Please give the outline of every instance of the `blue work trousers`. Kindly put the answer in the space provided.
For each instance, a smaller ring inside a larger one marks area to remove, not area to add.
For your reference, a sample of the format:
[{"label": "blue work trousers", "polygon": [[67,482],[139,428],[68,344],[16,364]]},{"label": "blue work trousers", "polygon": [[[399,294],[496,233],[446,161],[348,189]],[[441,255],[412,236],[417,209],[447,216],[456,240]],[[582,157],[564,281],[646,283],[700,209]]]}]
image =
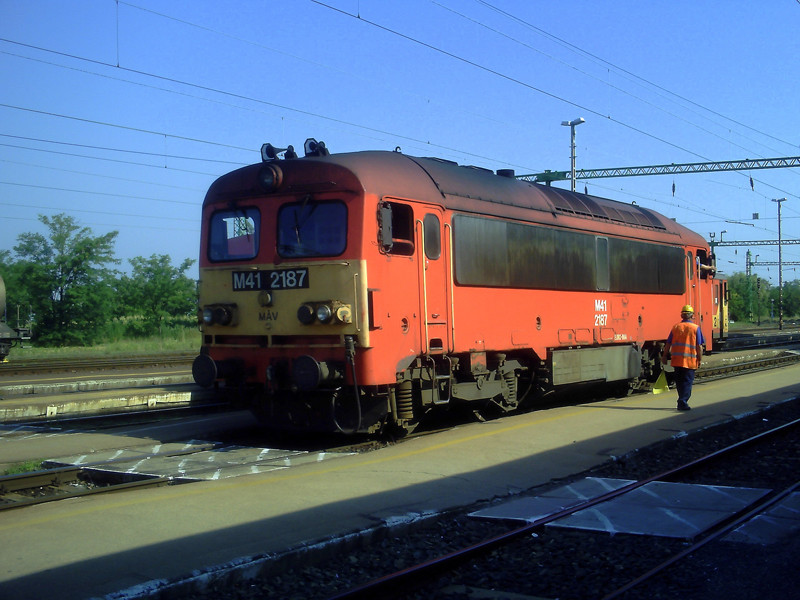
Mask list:
[{"label": "blue work trousers", "polygon": [[676,387],[678,392],[678,404],[688,404],[689,399],[691,396],[692,388],[695,376],[695,370],[683,367],[678,367],[674,367]]}]

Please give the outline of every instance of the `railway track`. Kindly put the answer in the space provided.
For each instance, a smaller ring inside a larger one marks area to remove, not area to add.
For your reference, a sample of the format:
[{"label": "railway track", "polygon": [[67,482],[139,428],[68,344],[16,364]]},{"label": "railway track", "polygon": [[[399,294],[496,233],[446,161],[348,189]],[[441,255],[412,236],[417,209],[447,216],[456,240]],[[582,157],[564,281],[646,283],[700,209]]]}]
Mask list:
[{"label": "railway track", "polygon": [[[105,358],[91,357],[83,357],[68,359],[29,359],[0,363],[0,376],[27,373],[31,374],[40,373],[72,372],[146,368],[156,366],[190,366],[197,354],[190,352],[177,352],[147,355],[123,356]],[[753,371],[789,363],[800,359],[800,355],[790,351],[779,357],[764,358],[710,367],[706,363],[697,373],[698,378],[710,378],[722,375]],[[800,333],[786,334],[779,340],[745,342],[741,339],[739,345],[727,351],[751,349],[769,349],[800,341]],[[744,336],[749,340],[751,336]]]},{"label": "railway track", "polygon": [[[328,445],[293,443],[268,446],[242,445],[241,441],[202,442],[193,440],[110,447],[99,450],[78,450],[81,446],[72,446],[75,454],[50,458],[41,463],[41,468],[34,471],[0,476],[0,511],[80,497],[121,491],[234,477],[275,470],[283,470],[359,452],[365,452],[386,444],[374,440],[350,441],[344,446],[329,443],[342,440],[328,440]],[[6,436],[10,444],[16,438],[23,438],[29,442],[38,436],[49,439],[60,434],[77,435],[81,429],[59,430],[27,426],[17,426]],[[105,429],[117,430],[120,426],[120,419],[110,419],[88,433],[101,433]],[[252,440],[253,444],[263,444],[267,439]],[[147,428],[152,419],[142,424]],[[131,419],[124,420],[129,428]]]},{"label": "railway track", "polygon": [[[168,485],[175,482],[174,475],[155,476],[151,475],[143,476],[137,481],[114,481],[115,476],[102,467],[111,465],[116,461],[102,461],[91,464],[42,470],[25,474],[0,477],[0,510],[87,495],[113,492],[132,488]],[[800,360],[800,352],[787,352],[780,355],[736,362],[704,369],[698,371],[698,379],[709,380],[766,369],[775,368]],[[187,354],[172,354],[153,357],[116,359],[105,361],[108,365],[149,365],[169,360],[176,362],[189,359]],[[321,451],[330,453],[365,452],[383,444],[371,439]],[[198,448],[188,451],[160,454],[160,457],[188,455],[212,448]],[[418,435],[428,435],[435,433],[435,429],[430,431],[420,431]],[[37,369],[37,363],[27,363],[26,368]],[[140,456],[137,460],[144,461],[153,456]],[[126,458],[126,463],[134,459]]]},{"label": "railway track", "polygon": [[738,332],[735,334],[731,334],[725,343],[724,348],[729,351],[775,347],[783,346],[793,344],[800,342],[800,331],[796,330],[788,331],[781,331],[777,330],[766,330],[751,332]]},{"label": "railway track", "polygon": [[203,444],[194,446],[190,449],[130,456],[120,460],[110,460],[38,470],[22,473],[0,476],[0,510],[5,510],[26,507],[38,504],[92,495],[103,494],[138,488],[155,487],[175,483],[176,479],[172,476],[132,475],[109,470],[109,467],[145,461],[156,457],[160,458],[186,456],[219,447],[219,444]]},{"label": "railway track", "polygon": [[696,372],[696,379],[708,381],[732,376],[777,368],[800,361],[800,352],[794,351],[787,351],[774,356],[746,359],[739,361],[732,361],[716,365],[703,364]]},{"label": "railway track", "polygon": [[[523,526],[515,528],[485,540],[418,563],[331,596],[331,600],[348,600],[377,597],[388,598],[433,598],[466,597],[484,592],[493,597],[517,594],[540,594],[535,585],[526,586],[524,582],[536,582],[537,571],[534,556],[542,556],[541,549],[534,549],[536,545],[546,544],[545,552],[550,555],[565,551],[552,546],[552,539],[542,534],[546,525],[562,520],[581,511],[589,511],[608,502],[619,500],[654,482],[703,480],[711,470],[730,467],[735,463],[764,452],[772,440],[785,435],[793,435],[796,441],[800,418],[662,472],[646,477],[539,518]],[[689,556],[782,501],[800,488],[800,482],[794,480],[779,489],[774,489],[746,504],[725,519],[697,532],[687,543],[673,544],[674,552],[660,558],[657,550],[651,550],[657,558],[648,570],[620,584],[618,574],[606,573],[615,582],[610,588],[598,589],[596,597],[606,600],[620,598],[635,587],[644,589],[641,597],[656,597],[647,591],[647,586],[667,569],[686,561]],[[491,591],[481,586],[487,586],[486,580],[481,584],[481,574],[498,573],[518,563],[520,556],[529,558],[528,570],[503,578],[491,578]],[[569,580],[565,579],[560,597],[572,597]],[[505,590],[498,581],[519,581],[514,588]],[[540,578],[551,566],[545,562],[539,564]],[[576,536],[565,536],[569,544],[575,544]]]},{"label": "railway track", "polygon": [[106,358],[98,357],[81,357],[65,359],[61,358],[53,359],[32,359],[12,360],[0,364],[0,376],[25,373],[45,373],[91,371],[144,368],[155,366],[170,366],[191,365],[197,353],[185,352],[168,353],[143,355],[119,356]]}]

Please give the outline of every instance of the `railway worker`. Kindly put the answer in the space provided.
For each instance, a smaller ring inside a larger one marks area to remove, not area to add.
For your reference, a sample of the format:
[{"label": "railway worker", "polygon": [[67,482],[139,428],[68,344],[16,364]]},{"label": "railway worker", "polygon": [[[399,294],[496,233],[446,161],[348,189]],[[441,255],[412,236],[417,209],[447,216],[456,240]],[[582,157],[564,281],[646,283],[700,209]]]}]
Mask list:
[{"label": "railway worker", "polygon": [[682,411],[691,410],[688,402],[690,398],[696,370],[700,367],[702,356],[702,348],[705,342],[702,332],[699,326],[692,321],[694,314],[693,306],[687,304],[681,308],[681,322],[674,325],[668,337],[661,359],[663,364],[666,364],[671,354],[671,364],[675,370],[675,377],[678,394],[677,409]]}]

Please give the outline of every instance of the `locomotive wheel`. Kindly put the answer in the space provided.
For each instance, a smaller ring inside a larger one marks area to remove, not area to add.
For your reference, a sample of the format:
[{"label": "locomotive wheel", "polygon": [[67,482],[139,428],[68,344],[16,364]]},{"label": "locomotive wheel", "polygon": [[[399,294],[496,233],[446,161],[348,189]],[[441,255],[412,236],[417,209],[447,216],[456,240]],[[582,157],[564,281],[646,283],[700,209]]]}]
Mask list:
[{"label": "locomotive wheel", "polygon": [[382,433],[385,436],[389,439],[401,439],[414,432],[419,425],[419,421],[394,421],[386,424]]},{"label": "locomotive wheel", "polygon": [[629,380],[619,381],[610,383],[610,390],[612,395],[616,398],[624,398],[630,396],[632,393],[632,389]]}]

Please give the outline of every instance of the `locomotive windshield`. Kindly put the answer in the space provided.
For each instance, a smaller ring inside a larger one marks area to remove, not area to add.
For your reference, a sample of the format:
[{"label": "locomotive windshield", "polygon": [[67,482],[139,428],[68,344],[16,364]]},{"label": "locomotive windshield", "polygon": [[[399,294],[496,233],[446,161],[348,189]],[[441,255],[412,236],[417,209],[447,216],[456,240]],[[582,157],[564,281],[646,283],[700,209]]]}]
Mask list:
[{"label": "locomotive windshield", "polygon": [[301,201],[282,206],[278,214],[278,252],[280,256],[290,258],[337,256],[343,253],[346,247],[347,217],[347,209],[343,202],[315,202],[308,196]]},{"label": "locomotive windshield", "polygon": [[219,211],[213,214],[211,218],[209,232],[209,247],[208,251],[209,259],[216,262],[253,259],[258,253],[259,244],[260,218],[259,210],[253,208]]}]

